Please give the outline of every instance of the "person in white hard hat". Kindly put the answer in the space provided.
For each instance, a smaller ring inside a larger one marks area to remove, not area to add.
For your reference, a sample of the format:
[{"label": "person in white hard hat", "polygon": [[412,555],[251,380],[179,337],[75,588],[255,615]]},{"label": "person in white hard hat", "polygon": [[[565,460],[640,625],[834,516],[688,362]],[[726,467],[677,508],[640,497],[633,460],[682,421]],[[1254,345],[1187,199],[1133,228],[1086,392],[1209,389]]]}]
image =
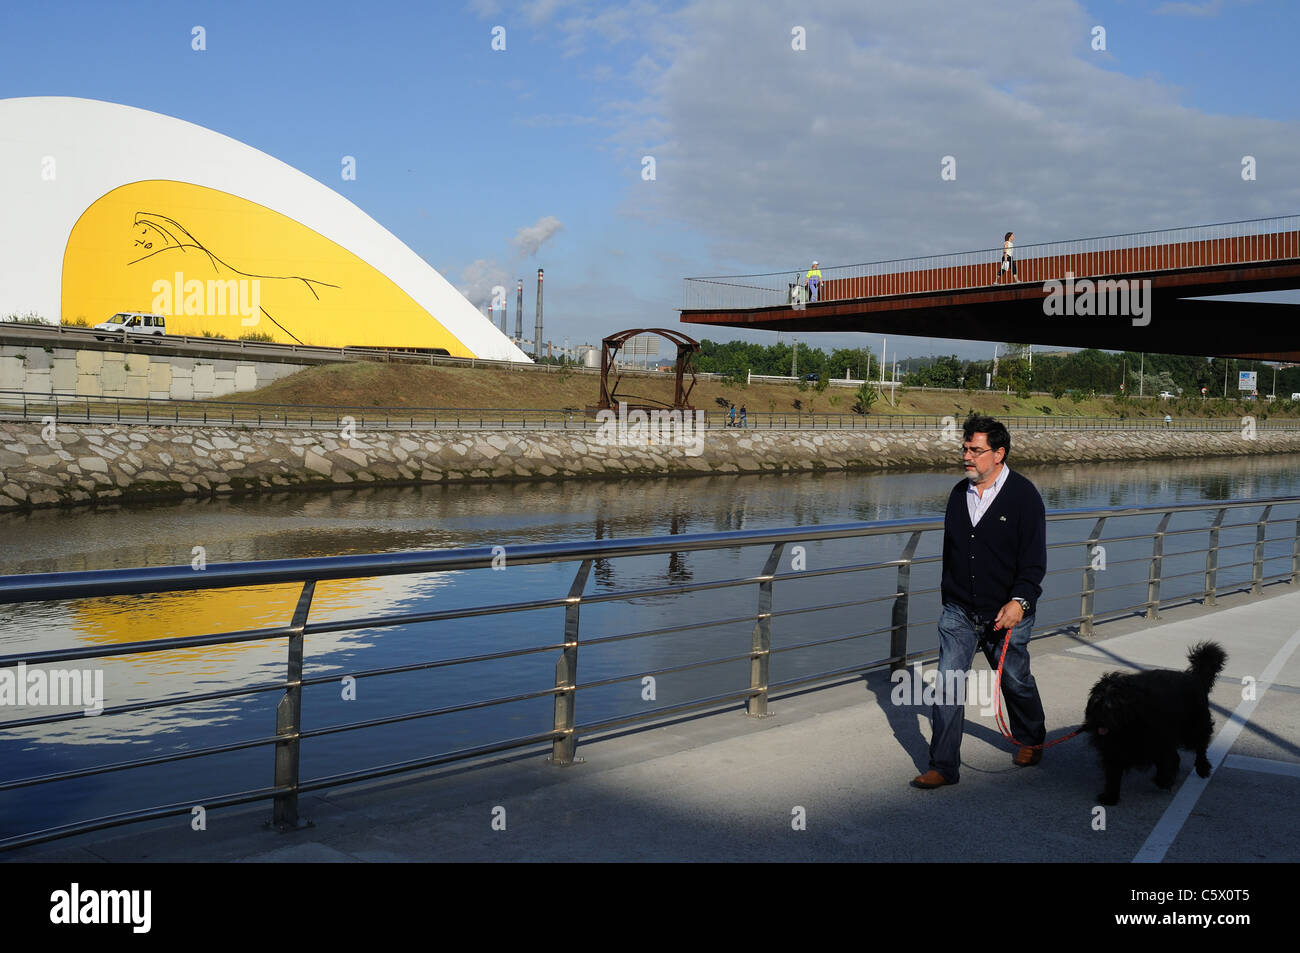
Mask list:
[{"label": "person in white hard hat", "polygon": [[812,303],[818,300],[818,295],[821,278],[821,273],[819,269],[819,263],[814,260],[811,268],[806,275],[806,280],[809,290],[809,299]]}]

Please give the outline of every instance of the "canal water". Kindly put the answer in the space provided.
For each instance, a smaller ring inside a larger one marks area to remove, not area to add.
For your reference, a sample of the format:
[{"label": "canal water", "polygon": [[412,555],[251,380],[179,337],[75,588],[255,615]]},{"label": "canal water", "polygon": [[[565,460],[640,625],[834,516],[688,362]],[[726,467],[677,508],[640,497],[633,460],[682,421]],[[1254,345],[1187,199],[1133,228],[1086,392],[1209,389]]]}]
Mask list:
[{"label": "canal water", "polygon": [[[509,547],[523,543],[641,537],[922,517],[939,519],[960,469],[950,471],[800,474],[380,488],[0,515],[0,573],[9,574],[191,564],[200,551],[208,563],[486,546],[505,546],[505,570],[341,580],[317,585],[312,623],[552,598],[566,594],[578,565],[509,566]],[[307,638],[305,674],[329,679],[304,689],[303,726],[310,730],[545,690],[553,685],[564,610],[547,609],[392,627],[347,627]],[[582,608],[579,683],[609,682],[578,692],[577,722],[589,724],[747,687],[749,646],[758,591],[750,585],[671,597],[643,594]],[[273,737],[279,690],[16,729],[3,723],[64,710],[0,704],[0,782]],[[0,607],[0,656],[287,624],[300,587],[268,586]],[[1225,501],[1300,495],[1300,454],[1027,467],[1049,510]],[[272,783],[272,746],[0,792],[0,837],[148,805],[202,803],[206,797],[267,787]],[[886,657],[894,569],[791,578],[775,585],[772,682]],[[309,738],[302,745],[302,778],[307,780],[548,731],[553,717],[551,698],[540,698]],[[63,664],[102,672],[106,705],[116,706],[271,682],[285,677],[285,643],[270,640]],[[757,575],[771,549],[764,546],[597,561],[584,592],[594,595]],[[1107,545],[1096,608],[1103,612],[1144,601],[1155,516],[1113,522],[1107,532],[1139,538]],[[1038,625],[1052,625],[1077,615],[1080,574],[1091,557],[1083,543],[1094,520],[1049,523],[1051,552]],[[1199,592],[1210,512],[1175,517],[1165,548],[1165,596]],[[906,535],[805,544],[799,566],[791,545],[782,557],[781,572],[867,564],[899,557]],[[931,648],[939,608],[937,559],[913,570],[910,651]],[[1249,580],[1253,525],[1226,529],[1220,584]],[[537,647],[543,652],[373,677],[365,671]],[[1292,523],[1269,528],[1267,573],[1281,573],[1290,566]],[[707,621],[716,624],[639,638],[598,640]],[[647,683],[643,674],[715,659],[733,660],[659,675]],[[940,534],[924,535],[917,555],[938,556]],[[1231,510],[1225,524],[1250,523],[1261,510]],[[852,634],[862,637],[797,651],[802,643]],[[1300,516],[1300,506],[1275,506],[1273,518]],[[190,831],[188,815],[175,819],[179,831]]]}]

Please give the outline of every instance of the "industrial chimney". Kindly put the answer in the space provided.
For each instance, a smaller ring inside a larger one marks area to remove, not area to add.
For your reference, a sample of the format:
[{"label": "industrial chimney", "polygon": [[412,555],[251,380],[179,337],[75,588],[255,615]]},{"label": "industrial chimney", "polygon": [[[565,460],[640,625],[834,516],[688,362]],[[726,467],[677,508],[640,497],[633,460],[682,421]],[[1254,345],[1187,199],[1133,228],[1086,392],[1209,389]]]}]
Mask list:
[{"label": "industrial chimney", "polygon": [[542,355],[543,311],[543,269],[539,267],[537,274],[537,305],[533,355],[535,360],[540,359]]},{"label": "industrial chimney", "polygon": [[514,338],[516,342],[522,340],[523,295],[523,283],[521,278],[517,280],[517,306],[515,332]]}]

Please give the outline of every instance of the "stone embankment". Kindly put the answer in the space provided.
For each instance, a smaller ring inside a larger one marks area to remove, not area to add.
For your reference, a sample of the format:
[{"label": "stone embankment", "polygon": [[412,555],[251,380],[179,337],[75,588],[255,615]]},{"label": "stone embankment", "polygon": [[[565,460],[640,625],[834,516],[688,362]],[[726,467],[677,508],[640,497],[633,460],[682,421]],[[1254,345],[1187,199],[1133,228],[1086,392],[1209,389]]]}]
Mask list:
[{"label": "stone embankment", "polygon": [[[957,438],[939,431],[805,431],[712,430],[697,434],[695,446],[628,446],[600,438],[597,431],[361,431],[347,440],[338,431],[57,424],[32,422],[0,422],[0,511],[110,501],[157,499],[291,488],[640,475],[783,472],[852,469],[952,467],[957,455]],[[1300,452],[1300,432],[1202,432],[1112,431],[1013,431],[1012,462],[1022,464]]]}]

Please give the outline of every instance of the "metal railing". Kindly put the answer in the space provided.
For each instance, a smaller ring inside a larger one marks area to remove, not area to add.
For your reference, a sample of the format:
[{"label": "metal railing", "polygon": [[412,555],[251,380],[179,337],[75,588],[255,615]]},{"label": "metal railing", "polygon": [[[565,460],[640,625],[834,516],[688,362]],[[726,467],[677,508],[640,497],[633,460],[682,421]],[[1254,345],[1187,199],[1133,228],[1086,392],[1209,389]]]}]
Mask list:
[{"label": "metal railing", "polygon": [[[1287,216],[1015,246],[1014,253],[1018,283],[1065,280],[1067,271],[1077,278],[1128,275],[1300,258],[1300,215]],[[1002,246],[957,253],[906,258],[823,268],[819,301],[929,293],[991,287],[999,278]],[[753,275],[686,278],[683,311],[736,310],[790,306],[805,269]]]},{"label": "metal railing", "polygon": [[[514,370],[525,369],[556,373],[562,366],[532,361],[513,361],[508,359],[468,358],[407,349],[363,346],[346,346],[338,347],[298,343],[235,339],[198,335],[164,334],[160,335],[128,334],[124,331],[110,332],[76,325],[47,323],[42,321],[0,321],[0,329],[20,330],[29,329],[51,332],[74,341],[91,339],[135,346],[142,352],[156,351],[160,347],[178,344],[196,344],[217,349],[222,359],[256,360],[274,352],[284,351],[306,359],[324,358],[474,367],[496,367]],[[573,370],[600,371],[578,365],[567,365]]]},{"label": "metal railing", "polygon": [[[198,801],[208,809],[270,799],[274,824],[290,828],[299,822],[299,797],[309,791],[521,749],[546,750],[556,766],[574,762],[578,739],[618,728],[743,704],[748,715],[764,715],[773,693],[900,667],[934,653],[918,646],[913,632],[930,632],[939,615],[942,520],[906,520],[508,547],[510,567],[547,564],[571,567],[568,586],[541,597],[496,603],[434,609],[315,621],[310,617],[318,581],[430,573],[465,573],[446,577],[453,587],[500,568],[498,548],[213,564],[200,572],[184,567],[0,576],[0,605],[290,583],[302,585],[287,624],[182,637],[23,652],[0,657],[0,666],[43,665],[262,641],[284,646],[286,678],[105,707],[94,720],[277,692],[274,734],[154,756],[30,774],[43,755],[35,741],[4,763],[14,775],[0,782],[0,793],[266,746],[275,749],[271,786],[210,792]],[[1153,621],[1162,606],[1191,602],[1214,604],[1220,594],[1300,581],[1300,496],[1249,501],[1067,510],[1048,513],[1049,569],[1036,610],[1036,638],[1067,630],[1090,636],[1097,622],[1141,613]],[[338,681],[337,674],[306,677],[303,663],[314,636],[335,632],[429,626],[483,618],[498,620],[547,609],[564,611],[554,630],[528,624],[529,645],[456,646],[463,654],[352,671],[360,679],[541,656],[555,659],[554,681],[505,695],[491,689],[467,701],[312,729],[305,727],[303,688]],[[468,746],[421,751],[413,758],[307,778],[299,776],[302,745],[323,736],[489,709],[516,702],[551,698],[552,723]],[[582,694],[602,687],[727,665],[746,667],[749,682],[741,687],[709,674],[703,694],[651,709],[580,721]],[[651,555],[725,551],[755,570],[606,591],[588,591],[593,567]],[[711,657],[693,660],[654,644],[659,667],[579,680],[579,658],[599,647],[685,633],[702,642],[710,629],[749,631],[740,644],[707,644]],[[195,799],[157,803],[4,837],[1,850],[134,822],[190,813]],[[624,630],[633,606],[670,598],[678,616],[688,595],[708,592],[706,618],[674,618],[669,625]],[[0,723],[0,732],[60,724],[64,740],[83,714],[43,714]],[[621,606],[617,631],[592,636],[581,623],[600,605]],[[777,592],[794,596],[812,580],[825,587],[826,601],[778,607]],[[811,544],[833,547],[838,540],[854,543],[837,561],[799,562]],[[828,632],[809,620],[809,613],[852,612],[852,626]],[[830,647],[842,653],[831,667],[807,672],[806,655]],[[753,593],[750,611],[729,611],[722,594],[733,591],[742,606],[746,589]],[[873,546],[882,558],[861,558]],[[787,668],[773,679],[777,660]],[[917,555],[923,537],[929,551]]]},{"label": "metal railing", "polygon": [[[125,337],[119,332],[113,334],[73,325],[18,321],[0,321],[0,343],[12,347],[79,347],[81,341],[104,341],[103,350],[120,350],[127,345],[132,353],[158,354],[160,349],[173,345],[197,345],[209,348],[211,359],[246,362],[278,360],[282,355],[272,352],[286,351],[296,360],[319,363],[333,363],[362,361],[508,370],[549,374],[575,373],[599,376],[600,366],[589,367],[573,358],[566,365],[530,359],[526,361],[456,356],[393,348],[354,346],[333,347],[320,345],[227,339],[201,336],[167,334],[155,337],[136,335]],[[673,376],[675,371],[658,371],[652,368],[632,366],[621,362],[616,365],[623,376]],[[30,344],[14,344],[4,340],[11,336],[22,336],[24,331],[45,332],[56,336],[32,335]],[[708,372],[696,372],[697,378],[705,379],[725,376]]]},{"label": "metal railing", "polygon": [[[598,430],[604,422],[582,408],[478,408],[271,404],[254,402],[45,395],[0,390],[0,418],[91,424],[140,424],[153,425],[322,429],[337,430],[349,423],[368,430]],[[852,413],[831,405],[831,411],[816,408],[825,399],[814,392],[803,398],[812,409],[786,412],[747,411],[746,428],[766,430],[945,430],[956,418],[951,415]],[[1198,418],[1180,417],[1166,424],[1163,417],[1038,416],[999,417],[1013,430],[1173,430],[1199,432],[1240,432],[1241,417]],[[1255,430],[1300,431],[1300,418],[1257,419]],[[728,410],[717,406],[704,409],[705,430],[727,429]],[[1162,410],[1155,402],[1150,403],[1157,414]]]}]

